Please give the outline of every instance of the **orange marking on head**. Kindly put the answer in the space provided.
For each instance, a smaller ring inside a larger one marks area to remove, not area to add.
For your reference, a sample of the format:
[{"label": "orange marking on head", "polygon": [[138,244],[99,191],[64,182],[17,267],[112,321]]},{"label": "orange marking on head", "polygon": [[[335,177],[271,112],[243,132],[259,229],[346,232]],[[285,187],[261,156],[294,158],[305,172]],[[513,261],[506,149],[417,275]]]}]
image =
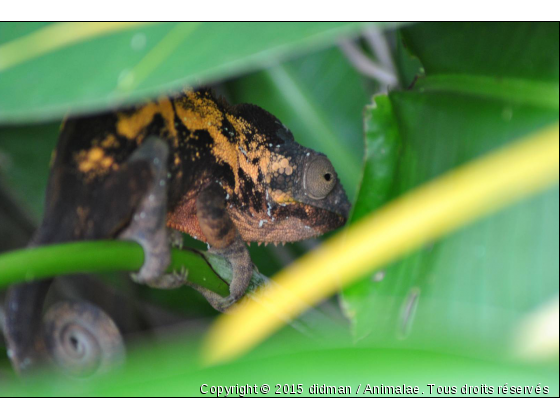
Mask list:
[{"label": "orange marking on head", "polygon": [[116,148],[120,145],[119,144],[116,138],[113,134],[108,134],[106,138],[101,142],[101,147],[106,148],[104,149],[111,148]]},{"label": "orange marking on head", "polygon": [[272,190],[270,194],[273,200],[278,203],[281,204],[288,204],[295,203],[295,199],[293,197],[290,192],[286,191],[278,190]]},{"label": "orange marking on head", "polygon": [[[246,174],[250,176],[253,182],[257,187],[262,188],[258,179],[259,171],[264,175],[267,174],[270,160],[270,151],[265,147],[266,139],[260,133],[255,132],[255,128],[250,126],[248,122],[242,118],[234,116],[230,114],[225,114],[228,120],[238,134],[240,146],[244,148],[245,152],[245,157],[239,157],[240,167]],[[256,160],[257,164],[255,165],[249,162]],[[249,133],[251,137],[248,137]]]}]

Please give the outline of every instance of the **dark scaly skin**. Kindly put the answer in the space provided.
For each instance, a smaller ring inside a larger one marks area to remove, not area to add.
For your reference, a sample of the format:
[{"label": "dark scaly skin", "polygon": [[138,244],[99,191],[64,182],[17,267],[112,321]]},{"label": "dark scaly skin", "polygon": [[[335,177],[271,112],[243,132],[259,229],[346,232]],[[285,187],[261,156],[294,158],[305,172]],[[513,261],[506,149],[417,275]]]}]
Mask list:
[{"label": "dark scaly skin", "polygon": [[[306,186],[306,170],[313,161],[324,156],[296,143],[290,131],[275,117],[257,106],[246,104],[232,106],[216,98],[208,90],[188,91],[174,98],[165,98],[121,111],[67,120],[63,126],[53,160],[47,192],[45,216],[31,246],[88,239],[115,238],[136,240],[143,246],[147,260],[135,280],[156,287],[170,288],[178,286],[177,280],[162,275],[169,261],[169,247],[165,226],[188,234],[209,244],[211,250],[227,258],[232,265],[234,274],[230,287],[230,296],[222,298],[194,284],[216,309],[224,310],[243,295],[251,277],[252,264],[244,242],[289,242],[316,236],[343,225],[347,218],[349,203],[333,169],[328,174],[333,187],[326,197],[315,197]],[[47,282],[18,285],[9,291],[7,300],[6,333],[13,364],[20,371],[39,361],[45,344],[38,336],[41,329],[39,319]]]}]

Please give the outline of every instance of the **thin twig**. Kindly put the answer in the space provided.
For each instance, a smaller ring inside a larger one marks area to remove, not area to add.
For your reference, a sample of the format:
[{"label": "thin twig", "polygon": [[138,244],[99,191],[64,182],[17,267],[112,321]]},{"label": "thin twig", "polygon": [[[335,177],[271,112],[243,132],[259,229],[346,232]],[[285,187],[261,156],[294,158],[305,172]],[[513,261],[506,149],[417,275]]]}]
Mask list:
[{"label": "thin twig", "polygon": [[384,68],[379,64],[375,62],[364,54],[352,41],[345,40],[340,43],[340,47],[342,51],[358,71],[369,77],[376,79],[384,86],[388,88],[397,84],[397,79],[394,73]]},{"label": "thin twig", "polygon": [[[370,26],[365,29],[363,35],[365,40],[373,52],[375,56],[380,62],[382,66],[396,76],[396,68],[388,42],[382,31],[376,27]],[[398,85],[398,77],[397,80]]]}]

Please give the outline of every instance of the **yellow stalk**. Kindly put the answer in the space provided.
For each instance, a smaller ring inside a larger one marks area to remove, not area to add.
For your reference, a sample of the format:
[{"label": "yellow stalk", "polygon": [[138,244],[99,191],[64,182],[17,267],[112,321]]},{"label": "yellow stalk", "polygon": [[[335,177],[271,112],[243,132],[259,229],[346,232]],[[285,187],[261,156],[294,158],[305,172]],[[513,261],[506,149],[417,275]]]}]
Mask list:
[{"label": "yellow stalk", "polygon": [[364,274],[387,264],[411,251],[493,211],[558,182],[559,154],[559,128],[557,124],[533,134],[519,141],[464,165],[404,195],[346,229],[272,278],[279,286],[272,291],[257,291],[254,301],[245,302],[219,318],[209,331],[202,356],[206,363],[213,364],[235,358],[250,350],[284,324],[285,320],[295,317],[307,308],[350,284]]},{"label": "yellow stalk", "polygon": [[93,38],[108,34],[114,32],[130,29],[136,26],[145,25],[148,23],[136,22],[73,22],[69,23],[60,23],[52,24],[26,35],[8,42],[0,46],[0,71],[4,70],[53,51],[59,49]]}]

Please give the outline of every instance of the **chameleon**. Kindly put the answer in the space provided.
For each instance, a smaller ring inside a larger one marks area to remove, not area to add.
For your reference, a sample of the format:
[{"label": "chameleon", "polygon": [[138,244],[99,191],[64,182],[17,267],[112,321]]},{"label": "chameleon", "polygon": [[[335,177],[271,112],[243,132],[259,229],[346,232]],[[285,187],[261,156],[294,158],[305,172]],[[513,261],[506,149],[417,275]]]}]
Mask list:
[{"label": "chameleon", "polygon": [[[143,266],[132,278],[151,287],[172,288],[187,284],[197,289],[218,311],[225,311],[243,296],[252,275],[253,265],[245,243],[291,242],[314,237],[342,226],[347,220],[350,204],[333,166],[325,155],[297,144],[290,130],[277,118],[260,107],[250,104],[231,105],[208,89],[186,89],[174,97],[163,97],[121,110],[65,119],[62,125],[57,146],[53,153],[46,194],[44,218],[30,246],[74,241],[112,238],[136,241],[143,247],[145,257]],[[12,362],[19,371],[34,363],[41,344],[34,338],[39,332],[36,319],[40,317],[47,286],[45,281],[12,286],[7,295],[5,332]],[[170,234],[174,231],[185,233],[208,244],[209,250],[226,258],[232,266],[233,275],[226,298],[189,282],[187,278],[163,273],[170,262]]]}]

